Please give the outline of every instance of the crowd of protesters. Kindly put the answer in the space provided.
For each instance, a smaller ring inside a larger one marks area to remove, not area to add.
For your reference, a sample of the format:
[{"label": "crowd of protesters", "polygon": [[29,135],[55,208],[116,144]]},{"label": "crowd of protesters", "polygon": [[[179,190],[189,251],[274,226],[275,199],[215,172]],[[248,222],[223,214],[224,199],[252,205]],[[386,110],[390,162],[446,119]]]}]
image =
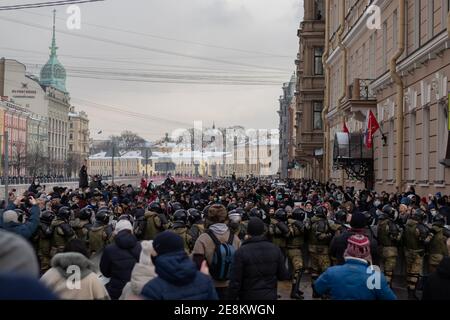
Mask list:
[{"label": "crowd of protesters", "polygon": [[26,193],[10,192],[0,216],[0,299],[141,299],[164,300],[192,299],[201,300],[274,300],[280,297],[278,283],[284,280],[292,281],[290,298],[300,300],[306,297],[300,285],[306,274],[309,278],[313,298],[344,300],[349,299],[371,300],[380,299],[392,300],[397,298],[393,285],[394,281],[407,290],[409,299],[450,299],[450,281],[449,240],[450,204],[448,196],[438,194],[419,197],[411,186],[403,193],[389,194],[319,183],[311,180],[293,180],[283,181],[255,178],[240,179],[232,178],[197,183],[182,181],[177,183],[171,175],[159,186],[143,178],[138,186],[105,184],[100,177],[92,177],[88,182],[86,170],[80,172],[80,187],[75,189],[59,187],[48,190],[34,182]]}]

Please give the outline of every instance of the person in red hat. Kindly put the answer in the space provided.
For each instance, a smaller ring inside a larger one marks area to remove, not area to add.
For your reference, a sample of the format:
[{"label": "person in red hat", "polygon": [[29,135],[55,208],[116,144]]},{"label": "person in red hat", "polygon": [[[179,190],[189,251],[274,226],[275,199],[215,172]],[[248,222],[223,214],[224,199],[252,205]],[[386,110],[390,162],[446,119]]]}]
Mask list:
[{"label": "person in red hat", "polygon": [[348,240],[348,244],[344,254],[345,264],[328,268],[314,283],[314,288],[317,294],[322,296],[329,295],[332,300],[395,300],[396,296],[391,289],[388,284],[385,277],[378,267],[371,264],[372,259],[370,249],[370,241],[366,236],[359,234],[354,234]]}]

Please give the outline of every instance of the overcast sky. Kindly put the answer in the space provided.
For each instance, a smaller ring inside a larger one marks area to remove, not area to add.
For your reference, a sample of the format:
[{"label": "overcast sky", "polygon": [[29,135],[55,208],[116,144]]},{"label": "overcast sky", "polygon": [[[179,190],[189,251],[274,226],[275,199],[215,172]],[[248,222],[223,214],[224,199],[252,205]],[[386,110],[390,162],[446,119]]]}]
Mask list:
[{"label": "overcast sky", "polygon": [[[57,7],[57,40],[59,59],[68,71],[67,88],[71,96],[73,105],[89,114],[92,138],[103,138],[111,134],[117,134],[126,129],[136,132],[145,138],[153,140],[176,128],[193,126],[193,121],[203,121],[205,126],[211,126],[213,120],[219,126],[243,125],[248,128],[278,128],[278,104],[282,83],[289,80],[295,68],[294,62],[298,48],[297,28],[303,15],[301,0],[108,0],[97,3],[81,4],[81,30],[70,30],[66,28],[67,6]],[[47,60],[51,38],[51,7],[11,11],[0,11],[0,57],[13,58],[30,65],[27,70],[36,74]],[[39,0],[2,0],[0,5],[43,2]],[[19,22],[5,21],[5,17]],[[95,134],[102,129],[103,135]],[[212,81],[217,84],[206,84]]]}]

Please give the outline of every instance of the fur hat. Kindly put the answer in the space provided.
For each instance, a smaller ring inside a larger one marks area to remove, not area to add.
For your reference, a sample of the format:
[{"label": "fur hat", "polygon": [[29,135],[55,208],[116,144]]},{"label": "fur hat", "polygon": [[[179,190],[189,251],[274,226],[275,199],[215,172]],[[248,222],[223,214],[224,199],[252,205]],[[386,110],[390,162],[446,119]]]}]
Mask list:
[{"label": "fur hat", "polygon": [[217,223],[223,223],[227,221],[228,217],[227,211],[225,207],[219,204],[215,204],[209,207],[207,218],[212,224]]}]

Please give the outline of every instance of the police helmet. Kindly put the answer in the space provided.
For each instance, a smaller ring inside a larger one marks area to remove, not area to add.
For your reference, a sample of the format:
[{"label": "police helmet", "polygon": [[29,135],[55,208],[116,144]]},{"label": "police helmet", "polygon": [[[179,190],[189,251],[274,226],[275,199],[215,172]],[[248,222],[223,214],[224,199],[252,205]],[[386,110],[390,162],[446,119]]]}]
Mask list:
[{"label": "police helmet", "polygon": [[70,208],[65,206],[58,209],[57,216],[60,218],[65,219],[69,219],[71,212]]},{"label": "police helmet", "polygon": [[242,216],[240,212],[236,210],[233,210],[228,213],[229,220],[234,223],[240,223],[242,220]]},{"label": "police helmet", "polygon": [[321,217],[325,218],[327,215],[327,210],[326,208],[322,206],[319,206],[315,208],[314,212],[315,216]]},{"label": "police helmet", "polygon": [[180,222],[187,223],[188,215],[187,211],[183,209],[176,210],[172,217],[173,221],[176,222]]},{"label": "police helmet", "polygon": [[275,218],[280,221],[286,221],[287,219],[287,214],[285,210],[281,208],[279,209],[277,209],[275,213]]},{"label": "police helmet", "polygon": [[86,208],[81,209],[79,213],[79,218],[82,220],[89,220],[92,216],[94,214],[94,210],[93,209],[89,207],[84,207]]},{"label": "police helmet", "polygon": [[252,208],[249,213],[249,217],[257,217],[261,219],[263,219],[263,214],[262,210],[261,210],[258,208]]},{"label": "police helmet", "polygon": [[96,214],[95,216],[95,220],[100,223],[104,224],[108,224],[109,222],[109,216],[107,211],[105,210],[99,210]]},{"label": "police helmet", "polygon": [[393,220],[395,220],[397,218],[398,214],[397,210],[396,210],[390,205],[385,205],[384,207],[383,205],[382,211],[387,217]]},{"label": "police helmet", "polygon": [[51,211],[45,210],[41,212],[40,219],[41,222],[46,224],[50,224],[53,220],[55,217],[55,216]]},{"label": "police helmet", "polygon": [[425,217],[425,213],[422,209],[418,208],[414,210],[413,211],[411,217],[414,220],[419,221],[423,221]]},{"label": "police helmet", "polygon": [[187,211],[188,215],[188,219],[191,224],[195,223],[196,222],[201,220],[202,219],[202,215],[200,211],[195,208],[192,208]]},{"label": "police helmet", "polygon": [[438,214],[435,215],[432,219],[433,226],[434,225],[441,226],[445,226],[445,217],[443,215],[438,213]]},{"label": "police helmet", "polygon": [[151,203],[149,207],[149,210],[153,212],[160,213],[158,214],[162,213],[163,209],[162,211],[161,204],[159,202],[155,202],[155,201]]},{"label": "police helmet", "polygon": [[303,221],[305,219],[306,213],[303,209],[299,208],[295,208],[292,212],[292,218],[299,221]]},{"label": "police helmet", "polygon": [[347,213],[346,211],[341,209],[342,210],[338,210],[335,214],[335,220],[340,223],[346,223],[347,221]]}]

